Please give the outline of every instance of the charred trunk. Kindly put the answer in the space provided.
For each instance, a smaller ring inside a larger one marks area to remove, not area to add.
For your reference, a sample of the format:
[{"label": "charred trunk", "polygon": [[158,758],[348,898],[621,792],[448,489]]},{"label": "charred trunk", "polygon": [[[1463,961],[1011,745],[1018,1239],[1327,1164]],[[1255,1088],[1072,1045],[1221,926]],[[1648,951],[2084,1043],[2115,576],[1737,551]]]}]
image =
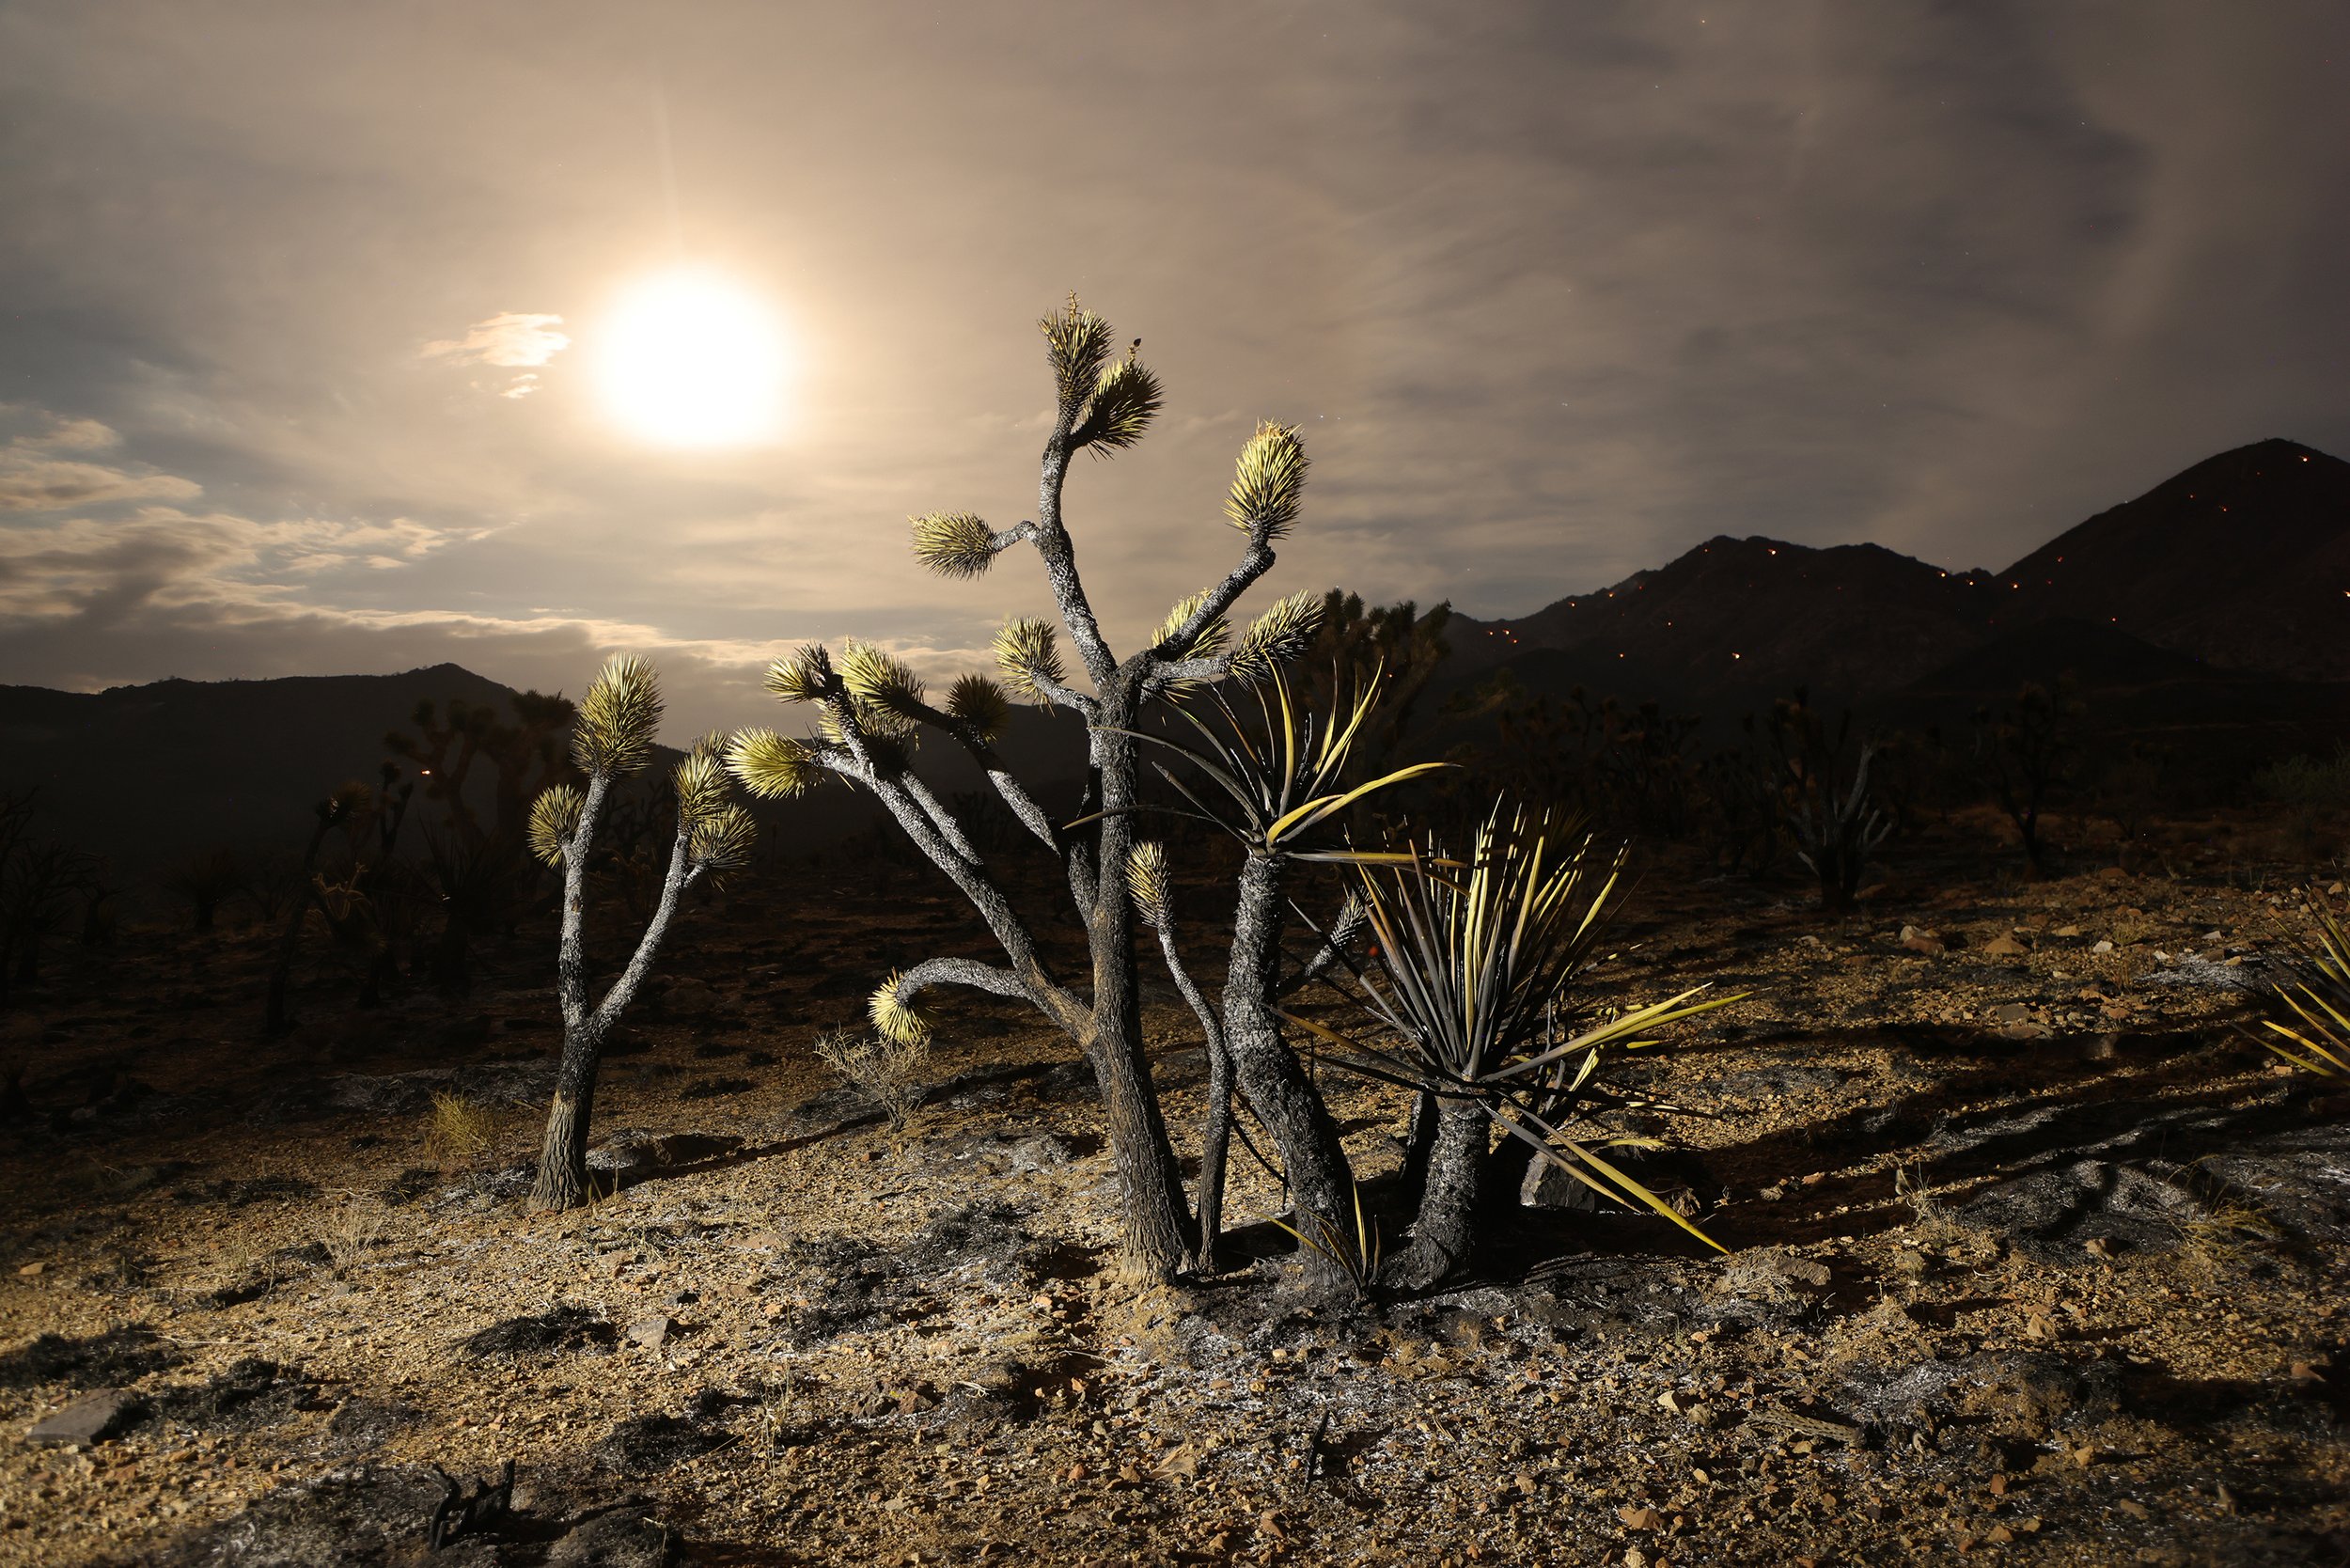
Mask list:
[{"label": "charred trunk", "polygon": [[586,1154],[597,1074],[603,1042],[603,1032],[592,1029],[567,1031],[554,1095],[544,1131],[538,1172],[527,1203],[532,1212],[560,1211],[584,1205],[589,1197]]},{"label": "charred trunk", "polygon": [[1424,1290],[1465,1270],[1474,1255],[1478,1203],[1490,1138],[1490,1120],[1474,1100],[1447,1098],[1440,1102],[1424,1187],[1409,1247],[1396,1261],[1391,1281],[1406,1290]]},{"label": "charred trunk", "polygon": [[1251,854],[1243,870],[1223,1009],[1225,1033],[1238,1087],[1278,1146],[1300,1231],[1310,1236],[1326,1225],[1329,1235],[1353,1235],[1352,1174],[1335,1121],[1298,1058],[1282,1037],[1275,1003],[1278,981],[1282,861]]}]

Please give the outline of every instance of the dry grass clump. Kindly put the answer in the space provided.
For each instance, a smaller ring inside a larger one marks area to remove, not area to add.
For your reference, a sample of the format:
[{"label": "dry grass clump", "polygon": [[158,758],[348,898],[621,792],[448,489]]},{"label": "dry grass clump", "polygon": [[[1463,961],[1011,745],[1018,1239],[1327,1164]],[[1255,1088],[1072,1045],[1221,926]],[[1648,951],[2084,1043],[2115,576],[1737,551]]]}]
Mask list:
[{"label": "dry grass clump", "polygon": [[819,1036],[812,1046],[818,1058],[881,1107],[892,1131],[902,1128],[909,1114],[920,1104],[926,1089],[921,1079],[931,1053],[927,1038],[881,1037],[837,1031]]},{"label": "dry grass clump", "polygon": [[453,1092],[435,1093],[426,1118],[425,1154],[444,1170],[469,1168],[485,1158],[494,1147],[499,1132],[498,1118],[491,1108]]},{"label": "dry grass clump", "polygon": [[389,1215],[382,1203],[353,1196],[320,1231],[316,1240],[324,1247],[335,1275],[347,1278],[369,1251],[382,1245]]}]

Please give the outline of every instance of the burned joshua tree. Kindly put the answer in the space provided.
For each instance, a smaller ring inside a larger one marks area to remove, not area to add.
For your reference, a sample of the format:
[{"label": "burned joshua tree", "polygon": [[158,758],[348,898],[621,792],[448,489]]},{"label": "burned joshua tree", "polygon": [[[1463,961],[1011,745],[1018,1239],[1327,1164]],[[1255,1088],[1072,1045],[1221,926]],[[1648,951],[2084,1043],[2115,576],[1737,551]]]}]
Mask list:
[{"label": "burned joshua tree", "polygon": [[572,756],[588,781],[584,790],[561,783],[542,792],[530,810],[528,836],[533,854],[562,871],[564,882],[557,982],[565,1039],[530,1206],[539,1211],[572,1208],[587,1200],[586,1149],[598,1066],[612,1027],[646,979],[686,891],[703,878],[744,863],[756,830],[747,811],[732,802],[721,757],[726,736],[706,737],[675,769],[676,823],[667,868],[656,903],[627,963],[598,1001],[590,1002],[585,933],[589,855],[617,780],[650,765],[663,704],[652,666],[635,657],[609,661],[579,706],[571,737]]},{"label": "burned joshua tree", "polygon": [[[914,520],[914,552],[924,564],[948,576],[978,576],[1003,552],[1026,544],[1040,557],[1059,620],[1015,619],[995,638],[1004,685],[976,675],[960,679],[938,707],[905,665],[870,645],[849,643],[838,661],[817,646],[772,667],[767,684],[779,698],[817,708],[820,732],[800,740],[760,729],[737,738],[728,764],[760,795],[791,795],[828,773],[870,788],[914,844],[952,881],[987,923],[1009,965],[937,958],[889,978],[871,997],[872,1020],[885,1034],[920,1039],[931,1029],[917,1003],[939,985],[965,985],[1029,1001],[1082,1049],[1095,1070],[1120,1186],[1128,1257],[1141,1272],[1168,1277],[1192,1258],[1194,1229],[1141,1039],[1130,877],[1137,777],[1135,734],[1148,703],[1183,686],[1222,679],[1236,666],[1294,654],[1284,643],[1310,599],[1284,602],[1234,638],[1224,633],[1226,615],[1275,561],[1274,545],[1296,522],[1308,462],[1295,429],[1265,423],[1244,445],[1224,513],[1243,540],[1239,558],[1222,580],[1181,601],[1148,645],[1121,658],[1111,650],[1082,581],[1061,503],[1070,462],[1081,450],[1105,457],[1136,445],[1162,406],[1161,384],[1131,348],[1120,356],[1109,323],[1073,300],[1041,321],[1056,391],[1053,423],[1042,454],[1037,517],[998,531],[969,512],[933,514]],[[1055,855],[1088,937],[1090,986],[1074,987],[1055,971],[959,818],[910,767],[915,743],[932,730],[969,752],[1021,826]],[[1058,825],[1004,766],[995,744],[1010,713],[1010,693],[1077,713],[1086,722],[1091,821],[1081,830]],[[1065,630],[1080,666],[1073,682],[1058,642]]]}]

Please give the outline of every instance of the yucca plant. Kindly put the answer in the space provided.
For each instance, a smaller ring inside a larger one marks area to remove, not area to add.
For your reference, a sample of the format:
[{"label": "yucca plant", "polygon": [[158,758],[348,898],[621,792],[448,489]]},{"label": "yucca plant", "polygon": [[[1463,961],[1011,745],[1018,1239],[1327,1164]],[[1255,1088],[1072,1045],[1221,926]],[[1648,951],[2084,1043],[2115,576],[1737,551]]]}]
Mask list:
[{"label": "yucca plant", "polygon": [[2324,895],[2311,888],[2309,901],[2317,923],[2313,943],[2292,965],[2288,977],[2270,993],[2272,1017],[2264,1020],[2264,1028],[2277,1038],[2263,1038],[2267,1048],[2286,1062],[2339,1083],[2350,1083],[2350,937],[2339,914],[2324,902]]},{"label": "yucca plant", "polygon": [[1574,990],[1596,960],[1624,855],[1600,858],[1577,824],[1496,807],[1480,826],[1465,861],[1416,847],[1400,863],[1363,866],[1361,891],[1372,949],[1367,964],[1346,960],[1357,1002],[1378,1027],[1366,1038],[1292,1017],[1329,1044],[1334,1065],[1433,1097],[1436,1124],[1409,1247],[1395,1262],[1395,1283],[1422,1289],[1465,1266],[1474,1251],[1480,1178],[1495,1126],[1530,1145],[1604,1196],[1652,1210],[1704,1240],[1702,1232],[1607,1157],[1605,1150],[1652,1141],[1609,1132],[1603,1120],[1611,1111],[1670,1108],[1609,1090],[1600,1072],[1605,1052],[1647,1044],[1643,1032],[1725,1005],[1738,996],[1695,1000],[1705,987],[1610,1015],[1595,1015]]},{"label": "yucca plant", "polygon": [[586,970],[585,926],[588,864],[597,830],[618,779],[650,765],[663,704],[654,669],[643,659],[622,655],[606,663],[578,707],[571,736],[572,758],[588,781],[584,790],[559,783],[540,792],[528,814],[528,840],[533,855],[564,875],[557,977],[565,1040],[529,1206],[535,1211],[575,1208],[589,1199],[585,1157],[598,1068],[608,1034],[650,971],[685,892],[699,881],[746,863],[756,830],[747,810],[733,802],[721,755],[731,737],[717,733],[698,741],[673,771],[676,826],[660,895],[627,963],[600,999],[591,1001]]},{"label": "yucca plant", "polygon": [[[1403,855],[1356,850],[1337,840],[1331,829],[1349,807],[1371,795],[1446,766],[1418,762],[1351,786],[1344,781],[1353,745],[1380,700],[1380,671],[1374,670],[1349,695],[1342,676],[1333,683],[1330,712],[1310,712],[1294,701],[1287,673],[1274,663],[1242,698],[1218,688],[1176,709],[1196,734],[1196,743],[1138,731],[1136,738],[1182,756],[1210,786],[1198,789],[1173,769],[1157,769],[1195,813],[1237,839],[1245,848],[1219,1030],[1242,1093],[1278,1144],[1292,1200],[1313,1230],[1340,1227],[1353,1177],[1336,1122],[1296,1054],[1285,1041],[1277,1000],[1328,964],[1352,931],[1342,932],[1298,975],[1282,974],[1281,940],[1288,903],[1288,868],[1296,861],[1381,862]],[[1230,1109],[1229,1093],[1219,1101],[1213,1079],[1200,1187],[1202,1248],[1214,1250]],[[1301,605],[1297,635],[1309,635],[1316,606]]]},{"label": "yucca plant", "polygon": [[[1308,461],[1295,428],[1264,423],[1242,447],[1224,513],[1243,540],[1238,560],[1221,579],[1184,601],[1147,645],[1122,658],[1112,651],[1082,580],[1062,507],[1069,463],[1081,451],[1104,458],[1137,444],[1162,406],[1162,387],[1131,344],[1121,355],[1108,321],[1072,300],[1040,322],[1056,400],[1041,462],[1037,516],[1000,531],[968,511],[939,512],[912,520],[914,554],[924,566],[951,577],[974,578],[1019,545],[1036,550],[1058,619],[1016,618],[995,639],[1000,681],[967,675],[936,705],[904,663],[871,646],[850,643],[838,660],[817,646],[772,667],[767,684],[778,698],[816,708],[816,733],[793,738],[760,729],[744,733],[728,754],[734,775],[756,794],[788,796],[830,775],[870,790],[919,851],[951,880],[989,926],[1008,963],[1000,966],[960,958],[933,959],[889,977],[869,1004],[875,1027],[896,1038],[924,1038],[932,1027],[921,999],[938,986],[966,986],[1029,1001],[1086,1052],[1101,1087],[1107,1137],[1118,1174],[1130,1264],[1147,1274],[1168,1278],[1192,1257],[1190,1215],[1142,1043],[1130,877],[1137,769],[1132,732],[1152,700],[1293,652],[1294,604],[1287,600],[1234,636],[1226,618],[1274,561],[1273,546],[1298,518]],[[1073,907],[1088,933],[1090,986],[1072,986],[1042,957],[1026,917],[990,870],[967,824],[924,783],[912,765],[917,741],[935,734],[970,754],[1009,812],[1061,864]],[[1082,833],[1058,824],[1007,769],[995,746],[1015,698],[1071,710],[1085,719],[1093,818]]]}]

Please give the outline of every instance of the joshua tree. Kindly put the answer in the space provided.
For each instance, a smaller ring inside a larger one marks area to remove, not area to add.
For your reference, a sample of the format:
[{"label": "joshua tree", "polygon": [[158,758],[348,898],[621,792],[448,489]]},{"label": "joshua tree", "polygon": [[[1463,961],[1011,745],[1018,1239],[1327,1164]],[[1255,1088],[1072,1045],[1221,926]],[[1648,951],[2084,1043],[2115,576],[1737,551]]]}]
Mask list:
[{"label": "joshua tree", "polygon": [[2000,807],[2016,827],[2032,878],[2043,879],[2049,874],[2048,851],[2040,834],[2042,815],[2051,794],[2063,784],[2077,747],[2076,729],[2087,708],[2068,677],[2052,688],[2032,681],[2024,683],[2011,707],[1995,713],[1989,708],[1977,713],[1978,760]]},{"label": "joshua tree", "polygon": [[[1111,651],[1081,579],[1062,502],[1069,462],[1082,450],[1104,457],[1136,445],[1162,406],[1161,384],[1137,359],[1138,340],[1120,357],[1109,323],[1072,300],[1041,322],[1057,399],[1041,463],[1038,515],[1000,532],[968,512],[928,514],[912,522],[916,557],[947,576],[977,576],[1003,552],[1023,544],[1035,548],[1088,689],[1073,683],[1052,622],[1014,619],[996,636],[997,664],[1012,694],[1077,712],[1088,724],[1089,796],[1097,814],[1086,831],[1063,832],[1004,767],[994,743],[1010,710],[1005,688],[979,675],[959,680],[939,708],[904,664],[868,645],[850,643],[838,663],[815,646],[770,669],[769,690],[819,710],[820,734],[798,740],[758,729],[737,737],[728,763],[759,795],[792,795],[827,772],[869,788],[916,846],[954,883],[991,928],[1009,966],[942,957],[888,977],[870,1000],[874,1025],[889,1035],[922,1039],[930,1030],[919,998],[940,985],[962,985],[1027,1000],[1076,1043],[1095,1070],[1120,1187],[1128,1257],[1141,1272],[1167,1278],[1190,1258],[1190,1215],[1141,1041],[1130,878],[1137,777],[1134,733],[1148,702],[1169,692],[1295,651],[1287,642],[1309,599],[1286,600],[1232,640],[1224,617],[1275,561],[1274,545],[1297,520],[1308,460],[1294,428],[1262,424],[1243,447],[1225,514],[1244,541],[1239,559],[1222,580],[1180,602],[1148,646],[1121,658]],[[975,845],[968,827],[911,769],[911,751],[924,730],[935,730],[971,753],[1008,808],[1062,864],[1071,901],[1088,933],[1091,985],[1081,992],[1057,975]]]},{"label": "joshua tree", "polygon": [[314,806],[315,825],[301,859],[292,902],[269,980],[263,1032],[273,1037],[284,1033],[292,1024],[288,1006],[288,990],[291,968],[311,903],[319,896],[314,875],[320,851],[328,832],[366,816],[374,807],[373,793],[363,784],[349,781]]},{"label": "joshua tree", "polygon": [[588,859],[616,780],[650,763],[662,703],[654,670],[642,659],[622,656],[607,663],[579,706],[571,735],[571,755],[587,779],[585,790],[559,783],[541,792],[529,812],[528,838],[533,854],[564,874],[557,979],[565,1038],[530,1205],[535,1212],[572,1208],[587,1200],[586,1147],[600,1057],[615,1022],[635,995],[659,952],[684,892],[704,877],[739,866],[746,860],[755,831],[749,813],[731,800],[721,755],[727,737],[715,734],[699,742],[675,768],[676,824],[660,896],[625,966],[599,1000],[591,1004],[584,945]]},{"label": "joshua tree", "polygon": [[29,983],[38,978],[40,943],[65,920],[75,899],[95,890],[101,864],[97,857],[35,832],[38,789],[0,795],[0,1003],[8,999],[12,983]]},{"label": "joshua tree", "polygon": [[[444,712],[431,700],[421,701],[412,715],[416,736],[395,731],[384,736],[385,748],[416,764],[426,798],[443,807],[446,828],[474,849],[496,839],[514,846],[522,840],[528,803],[547,786],[560,780],[565,770],[562,737],[573,719],[573,705],[564,698],[526,690],[513,696],[514,724],[501,722],[494,708],[452,698]],[[486,827],[478,821],[464,794],[477,762],[486,760],[493,769],[494,817]]]}]

